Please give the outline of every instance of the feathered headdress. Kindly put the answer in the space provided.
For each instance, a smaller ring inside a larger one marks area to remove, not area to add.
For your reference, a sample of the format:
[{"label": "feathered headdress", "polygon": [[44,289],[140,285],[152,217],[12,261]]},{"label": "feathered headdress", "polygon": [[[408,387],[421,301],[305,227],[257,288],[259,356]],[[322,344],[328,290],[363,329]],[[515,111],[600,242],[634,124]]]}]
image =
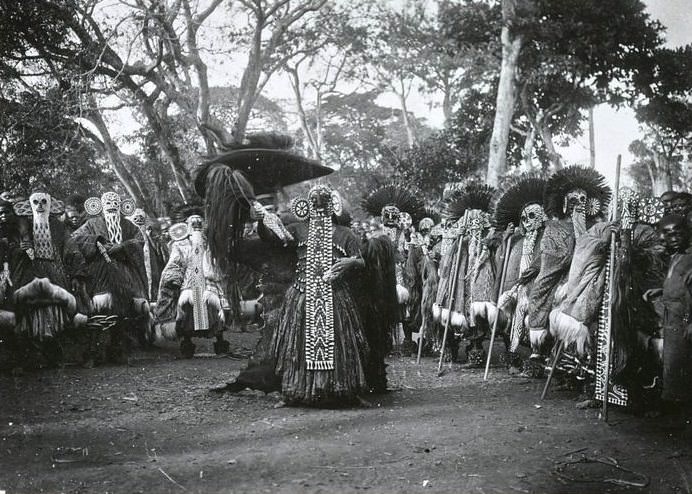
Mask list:
[{"label": "feathered headdress", "polygon": [[390,206],[394,206],[401,212],[405,212],[410,214],[416,225],[426,214],[423,201],[410,189],[402,185],[394,183],[382,185],[363,198],[361,205],[364,211],[375,217],[380,217],[383,207]]},{"label": "feathered headdress", "polygon": [[526,173],[510,179],[505,182],[502,186],[503,191],[495,206],[494,215],[495,226],[499,229],[504,230],[511,222],[515,227],[520,225],[521,221],[521,215],[524,208],[530,204],[543,204],[545,188],[547,181],[536,173]]},{"label": "feathered headdress", "polygon": [[223,269],[228,268],[228,258],[244,230],[244,224],[249,220],[251,203],[255,201],[255,194],[270,193],[284,186],[327,175],[334,170],[290,151],[293,141],[290,137],[277,134],[257,134],[248,136],[245,140],[239,143],[222,144],[222,153],[209,159],[197,169],[194,183],[197,194],[205,200],[205,209],[208,227],[208,239],[210,251],[214,260]]},{"label": "feathered headdress", "polygon": [[490,212],[492,199],[495,192],[494,188],[475,180],[468,182],[460,188],[453,191],[445,202],[445,216],[455,221],[461,218],[466,210],[480,210],[484,212]]},{"label": "feathered headdress", "polygon": [[580,189],[585,191],[594,210],[589,211],[587,205],[587,216],[593,216],[606,212],[611,195],[611,192],[603,175],[591,168],[586,168],[578,166],[570,166],[554,173],[547,181],[544,197],[544,205],[547,216],[565,217],[564,202],[566,196],[571,190]]}]

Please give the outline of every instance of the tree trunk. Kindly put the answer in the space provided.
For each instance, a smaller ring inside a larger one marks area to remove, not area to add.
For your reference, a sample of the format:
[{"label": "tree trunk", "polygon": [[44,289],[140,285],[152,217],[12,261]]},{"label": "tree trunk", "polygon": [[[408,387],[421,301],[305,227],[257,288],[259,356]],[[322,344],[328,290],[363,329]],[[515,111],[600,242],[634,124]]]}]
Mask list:
[{"label": "tree trunk", "polygon": [[588,108],[589,133],[589,140],[590,162],[590,168],[595,169],[596,165],[595,137],[594,116],[594,106]]},{"label": "tree trunk", "polygon": [[673,190],[672,178],[669,163],[665,156],[657,151],[653,151],[652,162],[648,166],[650,176],[652,180],[652,189],[655,196],[659,196],[667,191]]},{"label": "tree trunk", "polygon": [[510,127],[514,111],[516,96],[516,76],[518,59],[522,45],[522,36],[511,34],[510,25],[515,5],[515,0],[503,0],[503,25],[501,33],[502,51],[502,60],[499,83],[497,92],[496,109],[489,153],[487,175],[487,183],[492,186],[497,186],[501,178],[505,175],[507,168],[506,156],[509,139]]},{"label": "tree trunk", "polygon": [[408,147],[411,148],[416,144],[416,138],[415,131],[413,127],[407,107],[406,97],[402,90],[402,93],[398,95],[400,101],[403,121],[406,130]]},{"label": "tree trunk", "polygon": [[248,63],[242,77],[238,97],[238,115],[232,131],[234,142],[241,142],[245,136],[251,112],[257,98],[257,90],[262,71],[263,62],[262,47],[262,31],[265,24],[258,18],[253,37],[253,42],[248,55]]},{"label": "tree trunk", "polygon": [[533,150],[535,142],[536,131],[534,126],[530,125],[528,130],[526,134],[525,140],[522,152],[523,163],[527,170],[527,171],[531,171],[533,168],[533,163],[532,159],[533,155]]},{"label": "tree trunk", "polygon": [[127,168],[124,163],[126,156],[122,153],[113,139],[99,111],[95,110],[89,114],[89,121],[93,123],[101,135],[102,141],[98,141],[103,147],[113,170],[115,174],[127,192],[135,201],[138,207],[140,207],[150,216],[156,216],[155,211],[149,199],[139,185],[137,180]]},{"label": "tree trunk", "polygon": [[552,132],[545,118],[539,122],[539,128],[541,139],[543,142],[551,164],[555,171],[561,169],[563,166],[562,157],[556,150],[554,145]]}]

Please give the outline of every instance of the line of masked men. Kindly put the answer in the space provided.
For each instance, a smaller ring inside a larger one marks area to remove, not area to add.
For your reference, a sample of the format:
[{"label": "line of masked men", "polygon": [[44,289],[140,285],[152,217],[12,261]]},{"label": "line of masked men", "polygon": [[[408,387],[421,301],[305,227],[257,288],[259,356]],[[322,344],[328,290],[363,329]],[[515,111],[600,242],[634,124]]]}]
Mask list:
[{"label": "line of masked men", "polygon": [[[147,348],[157,339],[180,339],[183,356],[191,357],[196,350],[190,336],[215,336],[214,350],[218,353],[227,353],[230,345],[222,336],[227,318],[226,278],[213,268],[206,248],[201,208],[180,209],[173,225],[169,218],[150,219],[128,199],[121,199],[117,193],[111,192],[84,200],[75,196],[65,203],[39,190],[23,200],[4,193],[0,196],[0,353],[1,365],[12,367],[52,365],[68,360],[89,366],[100,361],[122,362],[133,344]],[[194,310],[202,305],[209,310]]]},{"label": "line of masked men", "polygon": [[616,203],[603,176],[591,168],[567,167],[547,177],[529,173],[508,179],[497,190],[474,180],[446,189],[439,219],[425,209],[401,190],[395,193],[377,220],[353,225],[363,237],[388,233],[398,248],[397,287],[402,317],[398,335],[407,354],[421,338],[424,351],[439,354],[443,346],[454,361],[460,358],[460,341],[466,341],[464,366],[485,366],[488,341],[493,329],[506,348],[503,360],[510,373],[534,377],[546,376],[558,348],[561,353],[555,367],[585,388],[588,403],[603,399],[604,379],[608,379],[609,400],[620,405],[650,403],[649,399],[689,403],[692,399],[689,381],[692,376],[692,253],[689,248],[692,194],[669,191],[660,197],[644,197],[627,188],[620,188]]}]

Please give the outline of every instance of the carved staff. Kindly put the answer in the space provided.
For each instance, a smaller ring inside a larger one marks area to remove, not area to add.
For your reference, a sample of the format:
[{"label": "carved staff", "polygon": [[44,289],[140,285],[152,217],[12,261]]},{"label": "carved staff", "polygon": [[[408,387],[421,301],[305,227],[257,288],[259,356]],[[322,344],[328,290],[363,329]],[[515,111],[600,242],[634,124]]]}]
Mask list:
[{"label": "carved staff", "polygon": [[[608,283],[608,318],[606,328],[606,341],[604,347],[604,374],[602,416],[603,420],[607,422],[608,418],[608,404],[612,339],[613,319],[613,300],[616,283],[614,278],[615,274],[615,269],[617,242],[617,234],[614,230],[611,234],[610,242]],[[621,165],[621,155],[618,155],[616,165],[615,188],[613,203],[613,220],[617,222],[618,214],[618,200]]]},{"label": "carved staff", "polygon": [[492,326],[490,342],[488,349],[484,376],[483,380],[487,380],[494,341],[495,339],[500,313],[499,300],[503,292],[509,259],[510,258],[509,253],[511,247],[512,235],[510,235],[507,239],[502,261],[502,270],[500,274],[500,280],[499,289],[495,301],[497,310],[495,319]]},{"label": "carved staff", "polygon": [[[459,271],[459,267],[461,257],[463,241],[463,233],[458,236],[458,245],[455,257],[450,288],[451,288],[448,294],[449,301],[448,306],[447,318],[445,325],[440,353],[440,357],[438,365],[438,378],[441,374],[442,363],[445,351],[447,337],[452,314],[452,310],[455,299],[457,282]],[[468,214],[465,210],[462,223],[462,228],[465,228]],[[444,314],[444,310],[442,310],[440,315]]]}]

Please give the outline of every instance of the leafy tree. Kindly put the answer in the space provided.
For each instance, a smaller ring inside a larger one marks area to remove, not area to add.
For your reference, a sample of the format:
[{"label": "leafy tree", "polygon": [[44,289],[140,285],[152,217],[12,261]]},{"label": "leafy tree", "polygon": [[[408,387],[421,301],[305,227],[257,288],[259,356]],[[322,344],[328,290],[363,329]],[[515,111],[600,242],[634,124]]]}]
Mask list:
[{"label": "leafy tree", "polygon": [[64,199],[78,191],[100,192],[104,186],[112,186],[115,178],[101,158],[101,154],[94,144],[82,134],[81,128],[73,119],[66,117],[65,104],[57,90],[50,90],[45,97],[26,91],[15,93],[6,87],[0,103],[0,160],[3,164],[0,173],[0,190],[8,190],[14,193],[25,195],[35,188],[42,188],[56,197]]}]

